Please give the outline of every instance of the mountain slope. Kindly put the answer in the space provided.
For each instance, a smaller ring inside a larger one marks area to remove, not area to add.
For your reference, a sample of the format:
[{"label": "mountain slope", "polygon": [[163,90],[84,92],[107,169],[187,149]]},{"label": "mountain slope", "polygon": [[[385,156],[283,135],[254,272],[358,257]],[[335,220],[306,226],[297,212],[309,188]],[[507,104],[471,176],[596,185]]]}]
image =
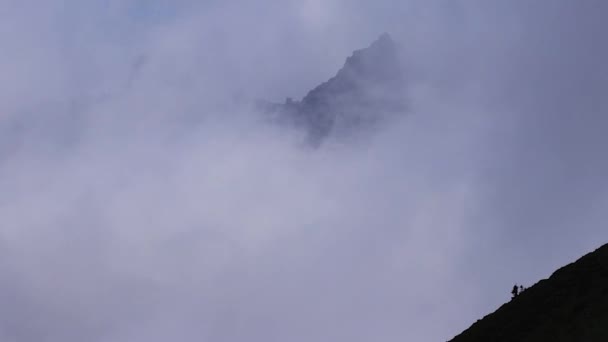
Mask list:
[{"label": "mountain slope", "polygon": [[283,104],[264,103],[261,110],[275,115],[275,120],[281,123],[289,124],[305,130],[307,135],[307,140],[314,145],[320,144],[330,133],[349,134],[356,130],[376,124],[389,114],[401,113],[405,110],[404,99],[405,80],[400,65],[396,45],[387,33],[381,36],[367,48],[355,51],[346,61],[344,65],[335,76],[311,90],[300,102],[289,99]]},{"label": "mountain slope", "polygon": [[516,297],[451,340],[453,342],[498,342],[502,341],[517,342],[563,341],[576,342],[608,342],[608,243],[595,251],[584,256],[577,261],[558,270],[548,279],[542,280]]}]

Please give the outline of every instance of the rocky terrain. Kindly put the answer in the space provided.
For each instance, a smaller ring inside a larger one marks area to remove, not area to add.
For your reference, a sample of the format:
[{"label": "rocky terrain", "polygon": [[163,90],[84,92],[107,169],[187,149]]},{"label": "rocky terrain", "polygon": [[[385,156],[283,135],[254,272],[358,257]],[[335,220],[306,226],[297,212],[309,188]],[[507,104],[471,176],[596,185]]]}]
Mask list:
[{"label": "rocky terrain", "polygon": [[584,256],[577,261],[558,270],[549,278],[541,281],[516,296],[493,313],[478,321],[462,333],[450,341],[455,342],[545,342],[599,342],[608,341],[608,243],[595,251]]}]

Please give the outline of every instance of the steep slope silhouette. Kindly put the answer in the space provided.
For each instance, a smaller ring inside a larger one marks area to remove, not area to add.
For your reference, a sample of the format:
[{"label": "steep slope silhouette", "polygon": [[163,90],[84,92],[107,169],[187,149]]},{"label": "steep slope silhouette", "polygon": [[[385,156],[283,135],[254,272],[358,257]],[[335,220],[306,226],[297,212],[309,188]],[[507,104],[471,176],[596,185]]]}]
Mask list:
[{"label": "steep slope silhouette", "polygon": [[539,342],[543,341],[560,342],[608,342],[608,243],[595,251],[584,256],[577,261],[558,270],[549,278],[541,281],[518,295],[495,312],[475,323],[468,329],[450,341],[455,342],[521,342]]}]

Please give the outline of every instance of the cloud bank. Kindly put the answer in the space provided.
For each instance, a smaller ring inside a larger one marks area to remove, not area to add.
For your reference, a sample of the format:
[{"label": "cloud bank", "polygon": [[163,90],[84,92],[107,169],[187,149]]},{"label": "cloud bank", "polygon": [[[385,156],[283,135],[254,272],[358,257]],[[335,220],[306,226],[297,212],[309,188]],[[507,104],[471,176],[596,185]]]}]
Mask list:
[{"label": "cloud bank", "polygon": [[[0,335],[1,341],[336,341],[432,341],[450,338],[505,300],[513,282],[531,283],[606,240],[607,162],[604,156],[608,48],[601,40],[607,6],[601,1],[581,3],[554,1],[492,3],[477,1],[411,1],[400,4],[335,1],[205,2],[95,1],[85,4],[75,1],[7,1],[0,23],[3,48],[0,111]],[[256,99],[296,98],[333,75],[354,49],[364,47],[386,30],[400,43],[408,85],[408,112],[364,141],[347,143],[331,138],[317,150],[301,147],[299,132],[266,124],[248,105]]]}]

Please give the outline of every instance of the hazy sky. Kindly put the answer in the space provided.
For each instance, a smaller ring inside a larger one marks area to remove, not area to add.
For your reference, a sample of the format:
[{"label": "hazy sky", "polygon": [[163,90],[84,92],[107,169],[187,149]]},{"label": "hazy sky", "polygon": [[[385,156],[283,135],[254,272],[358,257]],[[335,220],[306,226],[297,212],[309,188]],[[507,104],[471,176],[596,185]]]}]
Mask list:
[{"label": "hazy sky", "polygon": [[[529,286],[561,266],[608,241],[608,159],[605,152],[608,141],[608,43],[608,2],[602,0],[448,1],[270,0],[266,1],[0,0],[0,305],[0,342],[309,341],[445,341],[506,301],[514,282]],[[312,88],[335,74],[354,49],[364,48],[385,31],[397,41],[406,75],[409,112],[364,141],[347,143],[331,138],[318,150],[302,148],[298,132],[266,124],[247,104],[257,99],[282,101],[286,97],[301,98]]]}]

